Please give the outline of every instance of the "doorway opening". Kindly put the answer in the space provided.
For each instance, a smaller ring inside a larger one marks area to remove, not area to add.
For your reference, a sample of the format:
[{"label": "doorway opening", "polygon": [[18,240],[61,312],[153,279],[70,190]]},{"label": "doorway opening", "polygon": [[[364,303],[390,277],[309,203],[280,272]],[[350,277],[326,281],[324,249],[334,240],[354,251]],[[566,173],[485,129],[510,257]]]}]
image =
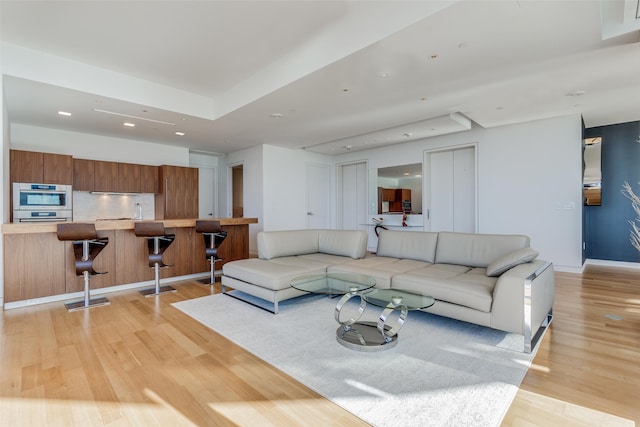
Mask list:
[{"label": "doorway opening", "polygon": [[243,211],[243,165],[239,165],[232,167],[232,217],[237,218],[242,218],[244,214]]}]

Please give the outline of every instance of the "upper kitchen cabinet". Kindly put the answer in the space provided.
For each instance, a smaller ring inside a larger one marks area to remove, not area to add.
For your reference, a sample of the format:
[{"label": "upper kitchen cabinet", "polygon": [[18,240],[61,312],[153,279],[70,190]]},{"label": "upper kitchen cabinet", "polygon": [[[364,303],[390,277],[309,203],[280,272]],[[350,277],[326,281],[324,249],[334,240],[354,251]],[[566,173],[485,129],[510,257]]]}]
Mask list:
[{"label": "upper kitchen cabinet", "polygon": [[73,159],[73,168],[74,190],[81,191],[97,191],[131,193],[158,193],[158,166],[89,160],[83,159]]},{"label": "upper kitchen cabinet", "polygon": [[162,165],[158,169],[159,193],[155,197],[155,213],[156,219],[183,219],[198,218],[198,169],[194,168]]},{"label": "upper kitchen cabinet", "polygon": [[94,171],[95,163],[93,160],[79,159],[73,159],[73,189],[76,191],[94,191]]},{"label": "upper kitchen cabinet", "polygon": [[118,176],[119,170],[118,163],[105,161],[94,161],[94,191],[105,192],[110,192],[117,191],[116,189],[118,185]]},{"label": "upper kitchen cabinet", "polygon": [[120,192],[141,193],[142,192],[142,182],[141,165],[125,163],[117,163],[118,175],[116,191]]},{"label": "upper kitchen cabinet", "polygon": [[10,150],[10,178],[11,182],[43,183],[48,184],[60,184],[71,185],[73,181],[73,160],[71,156],[65,155],[47,153],[16,150]]},{"label": "upper kitchen cabinet", "polygon": [[73,160],[72,156],[47,153],[43,153],[43,183],[52,184],[60,184],[71,185],[73,181]]},{"label": "upper kitchen cabinet", "polygon": [[142,183],[142,193],[159,193],[159,189],[158,176],[159,166],[144,165],[140,165],[141,169]]}]

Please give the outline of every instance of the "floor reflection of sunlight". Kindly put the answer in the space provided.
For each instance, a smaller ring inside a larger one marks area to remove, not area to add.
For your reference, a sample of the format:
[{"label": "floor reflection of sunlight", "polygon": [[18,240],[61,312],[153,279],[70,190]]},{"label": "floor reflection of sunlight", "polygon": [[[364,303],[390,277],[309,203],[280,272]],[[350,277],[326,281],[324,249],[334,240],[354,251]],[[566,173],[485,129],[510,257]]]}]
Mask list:
[{"label": "floor reflection of sunlight", "polygon": [[170,405],[163,403],[133,403],[66,400],[27,398],[11,398],[1,397],[0,402],[0,426],[35,426],[39,425],[54,426],[77,425],[82,426],[119,425],[148,425],[151,420],[156,420],[152,425],[189,426],[196,425]]},{"label": "floor reflection of sunlight", "polygon": [[345,379],[345,383],[350,386],[359,390],[365,392],[370,395],[374,395],[380,397],[391,397],[392,395],[381,390],[371,386],[355,380],[349,379]]},{"label": "floor reflection of sunlight", "polygon": [[518,392],[518,397],[514,404],[526,405],[528,411],[536,411],[539,415],[541,422],[547,425],[562,425],[566,426],[595,427],[607,426],[608,427],[633,427],[636,425],[634,421],[589,408],[520,389]]},{"label": "floor reflection of sunlight", "polygon": [[550,373],[551,371],[549,367],[544,366],[533,363],[532,362],[529,369],[534,370],[545,373]]},{"label": "floor reflection of sunlight", "polygon": [[[234,401],[209,403],[210,408],[236,425],[241,426],[256,426],[256,420],[263,420],[263,424],[282,425],[282,419],[277,420],[279,411],[272,411],[273,407],[281,409],[287,408],[286,413],[291,415],[296,414],[313,414],[314,410],[322,413],[326,413],[327,401],[323,398],[317,399],[296,399],[274,400],[266,400],[257,405],[253,402],[238,400]],[[309,419],[304,420],[300,419],[300,426],[310,422]],[[273,414],[274,420],[269,420],[269,416]],[[314,415],[309,415],[312,419]]]}]

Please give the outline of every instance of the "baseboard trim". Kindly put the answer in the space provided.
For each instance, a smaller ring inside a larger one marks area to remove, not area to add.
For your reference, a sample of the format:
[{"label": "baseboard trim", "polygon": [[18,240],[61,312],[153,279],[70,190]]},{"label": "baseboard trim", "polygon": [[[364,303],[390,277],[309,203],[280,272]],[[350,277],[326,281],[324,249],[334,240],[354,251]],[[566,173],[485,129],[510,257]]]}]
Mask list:
[{"label": "baseboard trim", "polygon": [[[85,292],[76,292],[31,299],[5,303],[1,306],[6,310],[20,308],[42,304],[69,300],[83,298]],[[152,286],[155,286],[155,280],[140,282],[103,288],[91,289],[91,296],[101,295],[120,291],[129,290]],[[209,272],[200,273],[182,276],[164,278],[160,279],[162,284],[207,277]]]}]

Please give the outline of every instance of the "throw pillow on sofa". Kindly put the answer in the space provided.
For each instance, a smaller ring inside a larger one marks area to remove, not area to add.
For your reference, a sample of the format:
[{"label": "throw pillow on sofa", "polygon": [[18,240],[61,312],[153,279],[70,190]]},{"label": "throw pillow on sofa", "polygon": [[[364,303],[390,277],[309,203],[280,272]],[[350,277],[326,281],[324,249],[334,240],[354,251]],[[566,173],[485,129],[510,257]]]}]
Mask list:
[{"label": "throw pillow on sofa", "polygon": [[500,257],[489,265],[486,270],[486,275],[492,277],[498,276],[515,266],[532,261],[538,256],[538,252],[531,248],[521,248],[523,249],[518,249]]}]

